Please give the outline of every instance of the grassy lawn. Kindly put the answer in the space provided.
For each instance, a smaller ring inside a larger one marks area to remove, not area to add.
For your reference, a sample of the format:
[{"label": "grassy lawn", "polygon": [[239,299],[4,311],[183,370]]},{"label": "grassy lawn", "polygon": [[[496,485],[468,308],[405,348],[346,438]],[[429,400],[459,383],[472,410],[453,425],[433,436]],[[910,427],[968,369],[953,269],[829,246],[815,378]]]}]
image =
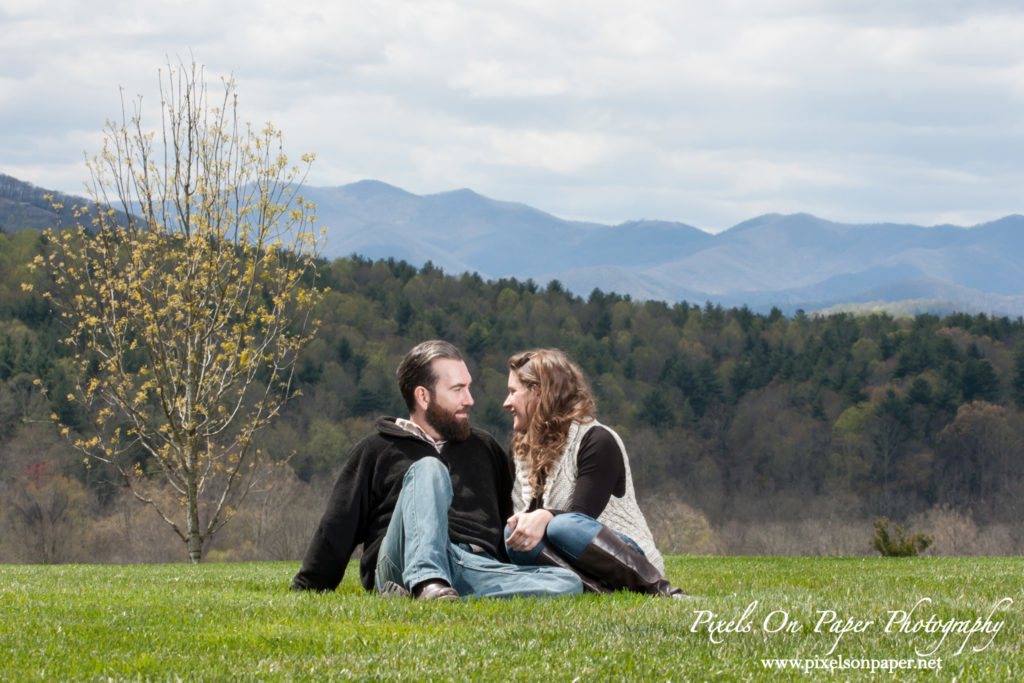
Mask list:
[{"label": "grassy lawn", "polygon": [[[776,658],[839,662],[865,667],[861,660],[929,660],[940,671],[900,669],[893,677],[902,680],[1019,680],[1024,674],[1024,558],[796,558],[670,557],[668,576],[698,597],[687,602],[625,594],[557,599],[481,600],[442,604],[380,599],[361,590],[353,564],[336,594],[293,594],[286,589],[297,563],[119,566],[0,566],[0,679],[5,681],[123,679],[468,679],[497,680],[810,680],[803,672],[767,670],[760,660]],[[834,678],[857,680],[872,677],[864,667],[835,672]],[[889,622],[901,611],[910,613],[904,622]]]}]

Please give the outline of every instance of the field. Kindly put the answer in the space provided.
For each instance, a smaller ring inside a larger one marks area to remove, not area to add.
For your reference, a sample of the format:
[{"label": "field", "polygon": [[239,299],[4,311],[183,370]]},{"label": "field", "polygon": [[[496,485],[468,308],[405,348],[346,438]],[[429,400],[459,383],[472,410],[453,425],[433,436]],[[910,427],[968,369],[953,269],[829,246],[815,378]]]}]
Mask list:
[{"label": "field", "polygon": [[360,589],[354,564],[335,594],[292,594],[286,587],[299,565],[288,563],[123,566],[115,565],[0,566],[0,679],[5,681],[127,679],[420,679],[535,680],[783,680],[895,678],[899,680],[1020,680],[1024,666],[1024,560],[1017,558],[840,558],[670,557],[668,576],[697,597],[685,602],[626,594],[565,599],[468,600],[445,604],[381,599]]}]

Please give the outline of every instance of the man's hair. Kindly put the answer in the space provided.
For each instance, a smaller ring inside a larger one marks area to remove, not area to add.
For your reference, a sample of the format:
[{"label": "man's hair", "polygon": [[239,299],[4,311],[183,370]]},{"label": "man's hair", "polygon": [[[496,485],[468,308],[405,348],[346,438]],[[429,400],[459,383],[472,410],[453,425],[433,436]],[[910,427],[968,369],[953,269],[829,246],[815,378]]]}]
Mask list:
[{"label": "man's hair", "polygon": [[509,360],[509,367],[530,394],[527,406],[529,424],[526,431],[514,433],[511,446],[514,455],[526,462],[529,468],[529,481],[536,495],[540,493],[547,477],[562,454],[572,422],[592,418],[595,411],[595,404],[590,389],[581,369],[560,350],[550,348],[531,350],[514,355]]},{"label": "man's hair", "polygon": [[410,412],[414,412],[416,404],[415,397],[415,389],[419,386],[423,386],[433,393],[437,378],[432,366],[434,360],[440,358],[459,360],[464,360],[458,349],[450,343],[442,340],[430,340],[419,344],[409,351],[398,366],[396,373],[401,394]]}]

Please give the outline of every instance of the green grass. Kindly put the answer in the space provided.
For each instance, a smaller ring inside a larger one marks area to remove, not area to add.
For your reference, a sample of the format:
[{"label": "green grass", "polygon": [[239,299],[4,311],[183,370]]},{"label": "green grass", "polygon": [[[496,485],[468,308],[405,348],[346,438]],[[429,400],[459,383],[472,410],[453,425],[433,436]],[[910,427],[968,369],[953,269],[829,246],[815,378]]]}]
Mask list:
[{"label": "green grass", "polygon": [[[1017,558],[788,558],[668,557],[668,576],[699,598],[685,602],[627,594],[556,599],[477,600],[442,604],[378,598],[359,588],[354,564],[334,594],[292,594],[286,588],[298,565],[290,563],[124,566],[0,566],[0,677],[3,681],[125,679],[366,679],[595,680],[812,680],[802,672],[765,670],[761,658],[825,658],[838,635],[813,632],[822,610],[833,610],[842,624],[848,619],[875,622],[862,632],[843,634],[830,658],[915,659],[915,649],[928,651],[942,634],[885,632],[891,611],[911,609],[921,598],[931,598],[914,617],[942,622],[984,620],[1003,597],[1014,602],[991,617],[1003,625],[986,649],[974,653],[993,636],[976,633],[958,655],[965,636],[951,632],[932,657],[941,658],[941,672],[901,670],[890,680],[1017,680],[1024,668],[1024,560]],[[748,630],[720,633],[712,643],[706,626],[693,627],[702,609],[725,621],[737,619],[756,600]],[[787,618],[804,626],[798,633],[765,632],[764,619],[774,611],[773,626]],[[833,676],[846,681],[871,678],[863,670],[846,670]]]}]

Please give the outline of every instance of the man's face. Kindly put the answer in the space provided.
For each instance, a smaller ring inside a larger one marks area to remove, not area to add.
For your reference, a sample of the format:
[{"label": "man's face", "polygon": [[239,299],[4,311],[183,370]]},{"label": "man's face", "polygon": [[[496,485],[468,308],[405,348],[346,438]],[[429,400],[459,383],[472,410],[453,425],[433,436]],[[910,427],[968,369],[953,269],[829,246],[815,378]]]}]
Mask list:
[{"label": "man's face", "polygon": [[464,441],[470,435],[470,427],[468,411],[474,402],[470,392],[471,376],[464,362],[459,360],[442,358],[433,361],[432,366],[437,379],[433,389],[430,393],[430,400],[425,413],[426,422],[446,441]]}]

